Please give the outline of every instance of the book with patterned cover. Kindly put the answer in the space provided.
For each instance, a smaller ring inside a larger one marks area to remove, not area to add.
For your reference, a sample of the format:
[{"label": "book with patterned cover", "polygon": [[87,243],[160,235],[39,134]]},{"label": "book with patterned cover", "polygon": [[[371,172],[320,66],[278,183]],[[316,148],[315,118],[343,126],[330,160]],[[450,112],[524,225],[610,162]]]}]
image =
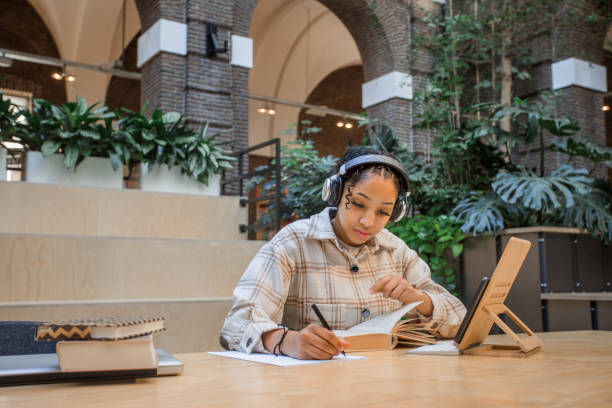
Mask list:
[{"label": "book with patterned cover", "polygon": [[37,326],[35,340],[109,340],[126,339],[145,335],[164,330],[164,317],[103,317],[99,318],[83,319],[42,323]]}]

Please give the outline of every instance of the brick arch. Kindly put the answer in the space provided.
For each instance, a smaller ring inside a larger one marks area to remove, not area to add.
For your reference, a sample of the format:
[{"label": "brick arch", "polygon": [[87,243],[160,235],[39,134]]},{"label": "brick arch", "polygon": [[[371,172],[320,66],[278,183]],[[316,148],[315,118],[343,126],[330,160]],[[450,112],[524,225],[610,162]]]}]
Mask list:
[{"label": "brick arch", "polygon": [[[365,81],[370,80],[396,69],[407,67],[407,48],[409,37],[410,20],[406,6],[393,0],[386,0],[378,1],[375,11],[378,23],[374,22],[368,0],[316,0],[335,14],[346,27],[353,38],[361,55]],[[249,26],[257,0],[236,0],[233,7],[234,23],[233,32],[239,35],[248,36]]]},{"label": "brick arch", "polygon": [[[140,80],[131,79],[114,76],[112,76],[108,84],[105,103],[110,109],[114,109],[126,108],[135,111],[139,111],[141,104],[141,85]],[[137,65],[137,43],[139,34],[136,34],[125,49],[122,54],[124,58],[125,69],[134,72],[141,72]]]},{"label": "brick arch", "polygon": [[[363,83],[363,68],[359,65],[336,69],[319,82],[308,96],[306,103],[314,105],[322,105],[330,108],[352,112],[359,112],[361,108],[361,83]],[[332,155],[340,158],[349,144],[360,146],[362,142],[364,129],[358,126],[357,121],[349,120],[353,125],[351,129],[337,127],[337,121],[345,121],[341,117],[330,115],[322,116],[308,114],[306,109],[301,109],[299,114],[298,125],[301,130],[303,120],[310,120],[311,126],[322,128],[321,132],[311,134],[307,137],[312,140],[320,156]]]},{"label": "brick arch", "polygon": [[[60,58],[58,49],[49,29],[34,8],[25,0],[11,0],[3,2],[0,18],[0,24],[3,28],[0,32],[0,48],[4,48],[46,56]],[[67,99],[65,85],[63,81],[52,80],[51,75],[57,68],[49,66],[19,61],[13,61],[11,68],[0,68],[0,88],[8,88],[32,93],[34,98],[42,98],[56,104],[64,104]]]}]

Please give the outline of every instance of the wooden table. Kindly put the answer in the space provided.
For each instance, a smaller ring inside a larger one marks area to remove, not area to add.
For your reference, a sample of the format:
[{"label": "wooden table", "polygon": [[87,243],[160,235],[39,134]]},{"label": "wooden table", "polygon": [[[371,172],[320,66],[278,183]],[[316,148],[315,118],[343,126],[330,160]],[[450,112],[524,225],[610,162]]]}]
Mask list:
[{"label": "wooden table", "polygon": [[[612,406],[612,332],[595,331],[539,333],[544,345],[543,350],[528,358],[503,358],[468,356],[440,356],[406,355],[404,350],[363,353],[369,359],[295,367],[277,367],[197,353],[177,355],[185,364],[184,374],[176,377],[139,379],[132,383],[72,383],[6,387],[0,389],[0,407],[65,407],[69,406],[106,407],[273,407],[294,408],[308,406],[335,407],[409,406],[414,407],[481,407],[502,406],[547,407]],[[495,335],[488,339],[499,341]]]}]

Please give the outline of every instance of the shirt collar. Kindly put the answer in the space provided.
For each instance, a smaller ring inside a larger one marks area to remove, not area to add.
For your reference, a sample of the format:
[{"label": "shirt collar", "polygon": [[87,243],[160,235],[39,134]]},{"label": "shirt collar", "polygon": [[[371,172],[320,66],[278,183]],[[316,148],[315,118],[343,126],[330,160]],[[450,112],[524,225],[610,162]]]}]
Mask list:
[{"label": "shirt collar", "polygon": [[[307,238],[317,240],[339,240],[335,234],[332,226],[330,217],[336,216],[337,208],[333,207],[328,207],[319,213],[312,216],[309,221],[309,228],[306,235]],[[392,250],[396,249],[397,244],[393,242],[393,235],[385,229],[383,229],[365,244],[373,252],[377,251],[380,248],[388,250]]]}]

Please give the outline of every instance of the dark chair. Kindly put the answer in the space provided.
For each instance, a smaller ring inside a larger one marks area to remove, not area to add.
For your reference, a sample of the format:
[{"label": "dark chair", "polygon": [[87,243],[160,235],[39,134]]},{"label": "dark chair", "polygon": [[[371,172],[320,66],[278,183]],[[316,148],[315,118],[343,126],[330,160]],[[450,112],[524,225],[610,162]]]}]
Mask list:
[{"label": "dark chair", "polygon": [[35,333],[36,325],[40,322],[28,321],[0,321],[0,356],[9,355],[37,354],[44,353],[55,353],[55,349],[57,341],[35,341]]}]

